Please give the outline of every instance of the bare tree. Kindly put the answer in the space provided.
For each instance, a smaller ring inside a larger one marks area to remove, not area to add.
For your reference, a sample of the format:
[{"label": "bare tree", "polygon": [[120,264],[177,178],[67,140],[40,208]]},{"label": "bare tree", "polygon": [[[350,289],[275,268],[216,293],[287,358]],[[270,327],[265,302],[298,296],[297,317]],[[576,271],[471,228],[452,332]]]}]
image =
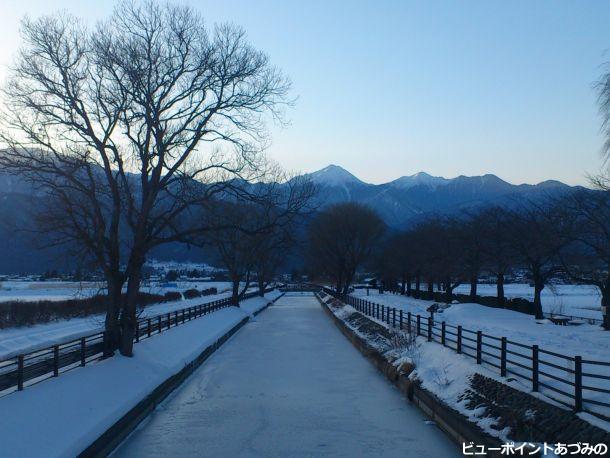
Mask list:
[{"label": "bare tree", "polygon": [[484,242],[483,233],[483,222],[479,214],[468,214],[465,219],[454,219],[451,223],[453,227],[452,231],[455,233],[456,252],[461,258],[464,278],[468,280],[470,284],[470,298],[474,303],[477,298],[477,291],[479,276],[483,267],[483,258],[484,260],[483,247]]},{"label": "bare tree", "polygon": [[311,222],[308,238],[308,257],[312,270],[321,274],[329,276],[334,284],[337,291],[346,295],[358,269],[370,258],[373,248],[380,238],[384,230],[384,224],[376,213],[366,206],[355,203],[342,203],[330,206],[323,211]]},{"label": "bare tree", "polygon": [[515,211],[511,211],[509,221],[509,233],[511,244],[517,255],[520,264],[528,270],[534,286],[534,310],[536,319],[542,319],[544,315],[541,302],[541,293],[550,279],[563,270],[559,257],[561,250],[565,248],[570,239],[564,235],[570,232],[565,226],[567,221],[553,205],[548,203],[540,205],[530,204]]},{"label": "bare tree", "polygon": [[[111,300],[106,321],[108,347],[119,346],[122,354],[131,356],[142,267],[150,250],[163,243],[180,241],[207,228],[181,223],[194,204],[200,206],[233,185],[234,177],[244,181],[261,180],[262,150],[266,143],[264,121],[266,114],[280,115],[290,84],[270,63],[266,55],[249,45],[242,29],[225,24],[208,31],[199,15],[189,7],[128,2],[119,4],[110,18],[91,30],[76,19],[62,14],[22,22],[24,44],[6,87],[1,138],[4,146],[0,164],[7,171],[20,173],[55,198],[62,209],[48,217],[48,230],[58,232],[57,243],[68,241],[79,244],[105,273]],[[117,294],[126,283],[127,291],[125,301],[119,305]]]},{"label": "bare tree", "polygon": [[604,329],[610,330],[610,193],[599,191],[595,192],[583,190],[564,197],[560,200],[558,207],[561,211],[561,217],[571,223],[566,225],[569,232],[564,235],[572,240],[568,250],[561,257],[564,270],[578,283],[592,285],[598,288],[601,296],[601,305]]},{"label": "bare tree", "polygon": [[259,290],[259,294],[263,295],[265,288],[281,261],[283,252],[292,241],[291,231],[297,218],[309,212],[311,201],[316,189],[307,177],[289,177],[276,167],[272,182],[252,184],[245,183],[233,187],[238,193],[225,194],[203,213],[203,218],[208,218],[207,229],[189,240],[196,245],[210,244],[215,248],[221,263],[227,269],[232,285],[232,302],[236,307],[256,274]]},{"label": "bare tree", "polygon": [[498,304],[503,308],[505,304],[505,294],[504,290],[505,276],[509,273],[516,263],[516,254],[511,243],[510,228],[510,214],[504,209],[500,207],[489,207],[482,210],[477,216],[481,226],[481,248],[484,268],[496,277],[496,287]]}]

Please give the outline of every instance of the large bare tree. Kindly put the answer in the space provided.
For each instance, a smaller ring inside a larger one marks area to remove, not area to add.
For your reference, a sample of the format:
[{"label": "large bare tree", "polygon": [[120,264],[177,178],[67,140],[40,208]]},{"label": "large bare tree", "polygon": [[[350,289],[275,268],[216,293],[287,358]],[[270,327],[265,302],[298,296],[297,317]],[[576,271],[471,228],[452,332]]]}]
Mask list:
[{"label": "large bare tree", "polygon": [[[0,167],[20,174],[37,185],[57,204],[45,218],[48,230],[57,234],[56,243],[75,242],[93,259],[106,276],[110,298],[106,322],[108,352],[118,346],[122,354],[131,355],[142,267],[150,250],[163,243],[184,240],[208,229],[203,218],[198,225],[189,216],[193,206],[204,208],[206,202],[233,186],[234,181],[264,180],[262,148],[266,145],[265,120],[268,115],[279,116],[291,84],[270,62],[265,54],[249,45],[242,28],[224,24],[208,30],[199,14],[189,7],[125,1],[104,21],[92,29],[67,14],[22,21],[23,44],[4,92],[6,101],[2,118]],[[120,291],[126,285],[126,298],[120,302]]]}]

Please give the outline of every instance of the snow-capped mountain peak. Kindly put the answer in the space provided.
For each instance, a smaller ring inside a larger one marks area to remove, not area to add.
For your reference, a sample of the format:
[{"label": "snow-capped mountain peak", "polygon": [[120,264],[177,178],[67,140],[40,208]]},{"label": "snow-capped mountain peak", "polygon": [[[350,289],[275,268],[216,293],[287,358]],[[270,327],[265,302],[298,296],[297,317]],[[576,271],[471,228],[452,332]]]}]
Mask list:
[{"label": "snow-capped mountain peak", "polygon": [[342,167],[332,164],[322,169],[311,173],[310,172],[309,177],[314,183],[327,185],[328,186],[341,186],[350,183],[364,184],[363,182]]},{"label": "snow-capped mountain peak", "polygon": [[422,171],[409,176],[404,176],[392,181],[389,184],[394,187],[402,189],[408,189],[420,185],[425,185],[431,187],[435,187],[447,184],[451,180],[441,177],[434,176]]}]

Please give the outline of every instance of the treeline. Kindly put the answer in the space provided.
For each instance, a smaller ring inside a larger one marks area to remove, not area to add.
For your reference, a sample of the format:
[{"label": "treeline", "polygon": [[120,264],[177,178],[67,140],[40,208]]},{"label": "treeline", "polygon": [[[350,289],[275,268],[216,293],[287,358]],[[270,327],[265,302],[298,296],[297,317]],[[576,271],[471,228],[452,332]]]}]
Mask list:
[{"label": "treeline", "polygon": [[358,268],[364,267],[376,272],[384,287],[415,297],[430,296],[436,283],[445,293],[446,302],[453,300],[455,288],[462,284],[470,284],[470,297],[474,302],[478,300],[477,284],[481,275],[492,276],[497,284],[496,306],[505,306],[507,301],[504,291],[505,278],[517,270],[525,271],[534,288],[533,310],[536,318],[542,318],[541,293],[550,280],[560,275],[566,276],[576,283],[594,285],[600,292],[605,330],[610,328],[610,192],[582,190],[557,198],[550,198],[541,203],[525,202],[510,208],[490,207],[452,217],[429,217],[405,231],[389,234],[374,211],[356,204],[343,204],[330,207],[311,225],[309,240],[312,266],[335,285],[338,292],[347,293]]}]

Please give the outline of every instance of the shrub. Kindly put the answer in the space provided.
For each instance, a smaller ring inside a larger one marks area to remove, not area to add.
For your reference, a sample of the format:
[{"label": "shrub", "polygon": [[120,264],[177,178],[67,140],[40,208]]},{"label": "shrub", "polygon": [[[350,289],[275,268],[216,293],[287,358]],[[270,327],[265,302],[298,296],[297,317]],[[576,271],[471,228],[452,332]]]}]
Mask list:
[{"label": "shrub", "polygon": [[182,294],[178,292],[173,291],[169,291],[164,294],[165,302],[170,302],[177,301],[182,299]]},{"label": "shrub", "polygon": [[196,289],[189,289],[183,292],[184,299],[191,299],[199,297],[201,297],[202,294]]},{"label": "shrub", "polygon": [[[54,301],[47,300],[37,301],[12,301],[0,303],[0,329],[10,327],[26,326],[63,319],[67,319],[105,313],[108,299],[106,295],[97,295],[89,298]],[[139,293],[138,300],[138,306],[142,308],[148,305],[164,301],[164,296],[145,293]]]}]

